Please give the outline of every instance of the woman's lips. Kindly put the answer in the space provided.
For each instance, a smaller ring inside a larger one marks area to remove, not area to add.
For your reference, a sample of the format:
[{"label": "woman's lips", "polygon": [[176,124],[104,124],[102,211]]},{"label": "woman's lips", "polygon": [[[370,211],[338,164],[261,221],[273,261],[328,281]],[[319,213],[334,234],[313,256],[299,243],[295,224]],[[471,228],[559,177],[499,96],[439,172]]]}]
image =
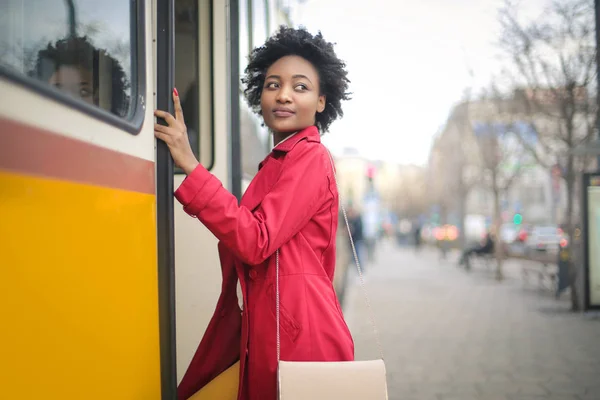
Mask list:
[{"label": "woman's lips", "polygon": [[295,113],[291,111],[287,110],[274,110],[274,115],[279,118],[287,118],[293,116]]}]

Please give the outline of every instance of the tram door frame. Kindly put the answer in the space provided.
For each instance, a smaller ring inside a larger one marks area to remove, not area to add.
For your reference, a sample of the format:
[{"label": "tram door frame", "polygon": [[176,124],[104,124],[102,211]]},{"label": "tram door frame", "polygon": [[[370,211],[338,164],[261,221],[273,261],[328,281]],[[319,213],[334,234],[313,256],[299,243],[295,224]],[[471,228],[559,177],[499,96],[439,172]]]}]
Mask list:
[{"label": "tram door frame", "polygon": [[[161,398],[165,400],[176,399],[177,395],[176,346],[175,290],[174,251],[174,168],[173,161],[167,146],[164,142],[157,140],[156,149],[156,185],[157,207],[157,240],[159,299],[160,359],[161,371]],[[174,0],[156,0],[156,57],[155,61],[156,75],[156,108],[173,113],[172,91],[174,86],[174,36]],[[158,120],[164,125],[164,121]]]}]

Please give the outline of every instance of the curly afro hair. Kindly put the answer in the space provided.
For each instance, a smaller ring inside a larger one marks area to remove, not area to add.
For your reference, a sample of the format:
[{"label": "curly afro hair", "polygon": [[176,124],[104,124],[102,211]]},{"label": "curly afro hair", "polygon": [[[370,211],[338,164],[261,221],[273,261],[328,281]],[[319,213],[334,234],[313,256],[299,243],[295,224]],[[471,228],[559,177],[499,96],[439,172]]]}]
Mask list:
[{"label": "curly afro hair", "polygon": [[326,132],[332,122],[343,115],[341,104],[342,100],[349,100],[351,93],[347,92],[349,81],[345,67],[345,63],[336,56],[332,43],[325,41],[320,31],[315,37],[303,28],[297,29],[281,26],[276,34],[269,38],[263,46],[255,48],[250,54],[248,66],[245,70],[245,75],[242,81],[246,86],[244,93],[249,106],[258,114],[262,116],[261,107],[261,97],[267,70],[271,65],[284,56],[293,55],[299,56],[310,62],[316,69],[319,75],[320,85],[320,94],[326,96],[326,102],[325,109],[316,115],[316,125],[321,133]]}]

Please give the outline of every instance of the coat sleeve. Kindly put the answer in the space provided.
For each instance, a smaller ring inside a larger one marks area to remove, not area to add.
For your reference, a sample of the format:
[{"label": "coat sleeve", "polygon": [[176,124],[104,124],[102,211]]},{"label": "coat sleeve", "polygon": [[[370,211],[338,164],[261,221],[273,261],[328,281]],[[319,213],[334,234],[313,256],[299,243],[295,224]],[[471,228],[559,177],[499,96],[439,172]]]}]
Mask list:
[{"label": "coat sleeve", "polygon": [[300,152],[289,152],[286,156],[279,177],[254,212],[246,207],[238,205],[237,198],[224,188],[221,182],[202,166],[198,166],[184,181],[175,194],[187,213],[199,219],[216,237],[245,263],[251,265],[260,264],[298,232],[314,215],[329,197],[328,159],[323,146],[305,144]]}]

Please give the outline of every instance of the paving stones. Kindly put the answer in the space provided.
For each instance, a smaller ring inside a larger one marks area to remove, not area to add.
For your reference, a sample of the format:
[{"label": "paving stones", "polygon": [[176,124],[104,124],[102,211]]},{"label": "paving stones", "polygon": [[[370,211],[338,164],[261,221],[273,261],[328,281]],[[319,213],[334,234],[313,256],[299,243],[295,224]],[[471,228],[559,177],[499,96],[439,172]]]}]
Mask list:
[{"label": "paving stones", "polygon": [[[367,268],[366,284],[384,348],[390,400],[600,400],[600,321],[569,312],[568,296],[556,301],[550,292],[541,292],[522,285],[518,263],[509,261],[505,265],[506,281],[495,282],[492,271],[475,267],[469,274],[456,266],[456,256],[441,262],[437,253],[424,249],[418,254],[412,249],[400,248],[391,242],[382,242],[377,253],[377,262]],[[356,274],[349,274],[344,311],[355,341],[357,359],[370,359],[378,357],[377,348]]]}]

